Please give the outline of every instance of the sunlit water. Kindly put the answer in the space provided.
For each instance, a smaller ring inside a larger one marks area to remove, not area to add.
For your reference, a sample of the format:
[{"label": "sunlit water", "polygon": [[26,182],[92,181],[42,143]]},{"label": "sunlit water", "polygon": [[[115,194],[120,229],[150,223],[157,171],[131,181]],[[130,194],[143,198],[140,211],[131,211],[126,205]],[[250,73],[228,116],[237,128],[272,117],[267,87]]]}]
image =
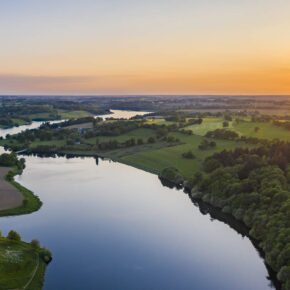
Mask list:
[{"label": "sunlit water", "polygon": [[237,290],[262,290],[270,288],[265,265],[248,238],[244,238],[227,225],[200,213],[198,207],[193,205],[188,196],[181,191],[164,187],[156,176],[122,164],[90,158],[80,158],[68,159],[64,157],[52,158],[44,158],[29,156],[26,160],[26,168],[21,176],[16,177],[17,181],[37,194],[43,202],[43,206],[38,212],[28,215],[0,219],[0,227],[4,234],[13,229],[19,232],[24,240],[29,241],[34,238],[38,239],[53,252],[53,260],[47,269],[44,289],[54,290],[93,289],[157,289]]}]

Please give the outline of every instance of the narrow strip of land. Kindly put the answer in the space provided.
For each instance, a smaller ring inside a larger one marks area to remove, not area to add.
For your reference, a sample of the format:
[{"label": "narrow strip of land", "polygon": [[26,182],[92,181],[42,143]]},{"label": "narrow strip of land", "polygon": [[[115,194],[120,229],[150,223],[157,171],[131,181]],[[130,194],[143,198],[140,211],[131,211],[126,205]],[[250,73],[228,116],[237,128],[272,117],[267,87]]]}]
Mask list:
[{"label": "narrow strip of land", "polygon": [[9,172],[10,168],[4,167],[0,167],[0,210],[8,209],[17,207],[21,205],[23,200],[21,193],[8,182],[5,179],[6,174]]}]

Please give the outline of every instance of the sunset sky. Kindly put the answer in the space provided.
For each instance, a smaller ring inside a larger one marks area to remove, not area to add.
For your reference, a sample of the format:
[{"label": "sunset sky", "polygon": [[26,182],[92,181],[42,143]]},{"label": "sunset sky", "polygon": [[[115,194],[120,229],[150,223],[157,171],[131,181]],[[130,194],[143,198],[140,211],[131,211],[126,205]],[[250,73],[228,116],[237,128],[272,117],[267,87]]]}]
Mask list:
[{"label": "sunset sky", "polygon": [[290,0],[51,0],[47,1],[35,0],[0,0],[0,94],[290,94]]}]

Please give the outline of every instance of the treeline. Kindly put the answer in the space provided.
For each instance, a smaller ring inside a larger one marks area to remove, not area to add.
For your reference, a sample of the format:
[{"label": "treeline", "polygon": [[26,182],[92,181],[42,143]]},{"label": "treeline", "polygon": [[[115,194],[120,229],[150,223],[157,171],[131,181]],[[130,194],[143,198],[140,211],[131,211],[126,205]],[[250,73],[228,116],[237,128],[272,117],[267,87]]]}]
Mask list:
[{"label": "treeline", "polygon": [[197,173],[189,182],[192,189],[191,193],[193,197],[202,199],[202,200],[222,209],[223,212],[231,214],[237,219],[243,221],[250,229],[249,233],[251,237],[259,241],[259,245],[265,253],[265,259],[267,263],[272,269],[278,273],[277,277],[282,284],[284,290],[290,289],[290,143],[283,142],[278,142],[257,148],[251,149],[246,149],[238,148],[233,151],[223,151],[215,154],[205,160],[204,167],[207,174]]},{"label": "treeline", "polygon": [[215,129],[217,130],[209,131],[207,132],[205,136],[209,138],[222,139],[227,140],[231,140],[231,141],[240,139],[239,138],[239,134],[234,131],[229,130],[225,129]]},{"label": "treeline", "polygon": [[98,122],[102,121],[102,118],[95,118],[91,116],[86,116],[88,117],[84,117],[75,119],[70,119],[66,121],[60,123],[56,123],[52,124],[46,123],[40,126],[40,128],[44,128],[46,127],[53,128],[53,129],[61,127],[62,128],[74,125],[82,124],[87,123],[92,123],[96,124]]},{"label": "treeline", "polygon": [[290,131],[290,121],[280,122],[282,121],[273,121],[273,124],[278,127],[281,127],[289,131]]},{"label": "treeline", "polygon": [[0,166],[5,167],[12,167],[16,166],[19,169],[23,169],[25,165],[25,160],[24,158],[18,159],[17,154],[13,152],[11,153],[4,153],[0,155]]},{"label": "treeline", "polygon": [[96,126],[95,131],[90,134],[94,133],[94,136],[118,136],[124,134],[133,130],[141,127],[144,121],[142,120],[136,120],[132,121],[126,120],[128,121],[120,121],[106,122],[100,125]]}]

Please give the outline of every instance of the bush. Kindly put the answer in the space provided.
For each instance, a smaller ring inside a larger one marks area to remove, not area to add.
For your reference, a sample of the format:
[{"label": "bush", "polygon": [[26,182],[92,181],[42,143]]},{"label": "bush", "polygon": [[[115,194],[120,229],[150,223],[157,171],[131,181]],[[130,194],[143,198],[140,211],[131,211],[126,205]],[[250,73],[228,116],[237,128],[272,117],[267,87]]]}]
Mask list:
[{"label": "bush", "polygon": [[213,158],[207,158],[204,163],[204,168],[205,172],[209,173],[214,171],[216,169],[222,166],[222,165],[217,159]]},{"label": "bush", "polygon": [[52,258],[52,254],[50,250],[44,247],[41,252],[41,256],[43,260],[45,263],[49,263],[50,262]]},{"label": "bush", "polygon": [[182,153],[182,157],[185,158],[190,159],[194,159],[195,157],[195,156],[190,149],[188,152],[186,152]]},{"label": "bush", "polygon": [[156,141],[154,137],[149,137],[148,139],[148,143],[155,143]]},{"label": "bush", "polygon": [[21,237],[16,231],[12,230],[8,233],[8,234],[7,238],[11,240],[20,241],[21,241]]},{"label": "bush", "polygon": [[164,179],[175,184],[179,185],[183,183],[183,177],[177,169],[173,167],[171,167],[163,169],[160,175],[160,178],[163,179]]},{"label": "bush", "polygon": [[37,239],[33,239],[30,243],[33,247],[38,248],[40,248],[40,243]]},{"label": "bush", "polygon": [[203,140],[202,141],[198,147],[200,150],[204,150],[211,149],[216,147],[216,142],[213,141],[209,141],[205,139]]}]

